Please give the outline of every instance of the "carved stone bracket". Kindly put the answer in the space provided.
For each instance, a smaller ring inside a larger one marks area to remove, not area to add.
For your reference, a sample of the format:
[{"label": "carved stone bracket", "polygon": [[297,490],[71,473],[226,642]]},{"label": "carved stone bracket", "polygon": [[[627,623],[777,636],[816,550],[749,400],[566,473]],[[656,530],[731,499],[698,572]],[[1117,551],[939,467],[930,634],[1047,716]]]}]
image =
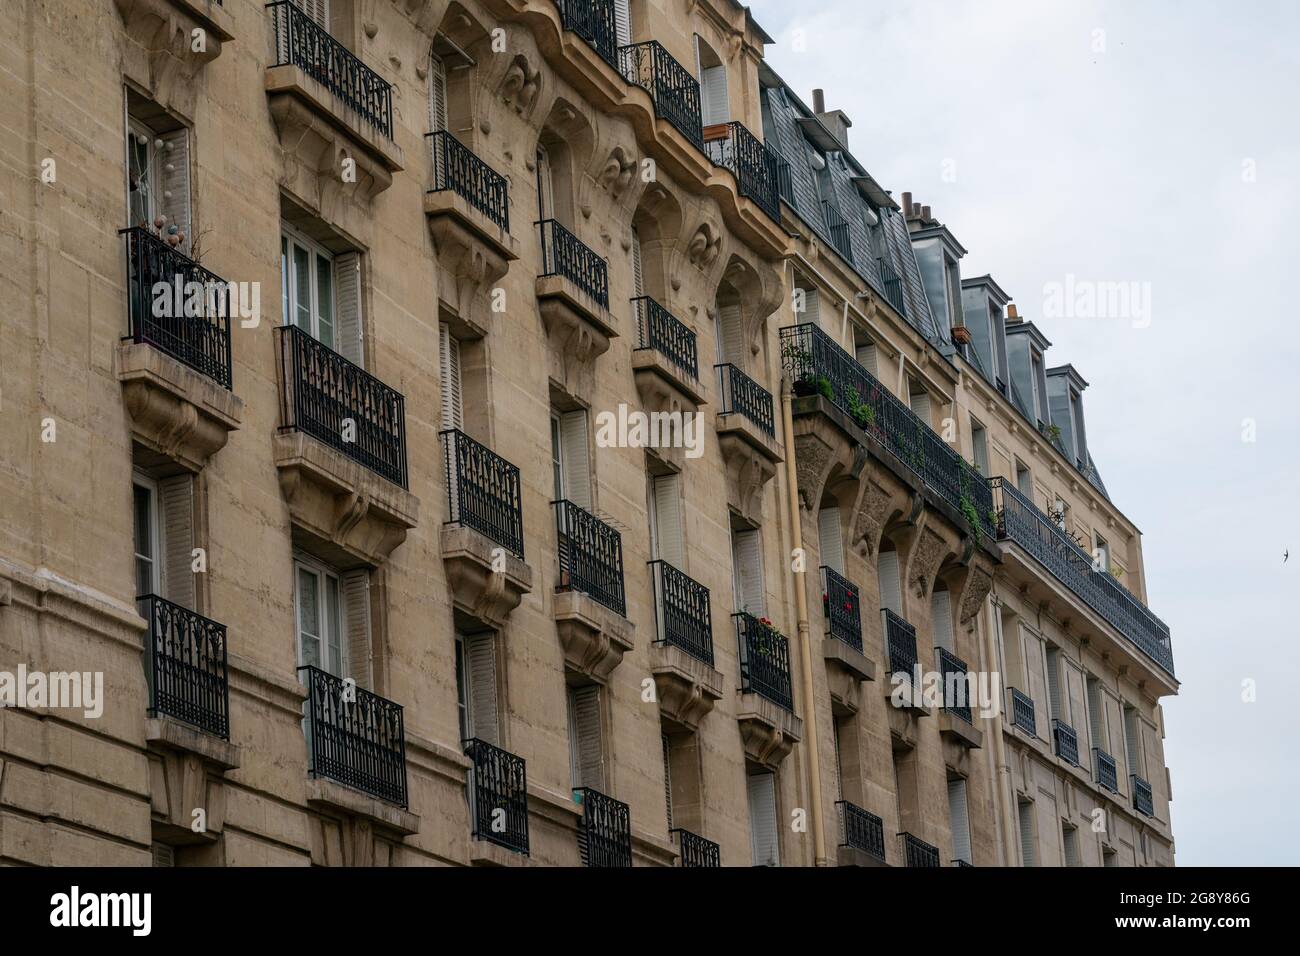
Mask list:
[{"label": "carved stone bracket", "polygon": [[966,624],[975,618],[992,588],[994,567],[992,561],[976,552],[968,563],[958,572],[949,586],[957,595],[958,621],[962,624]]},{"label": "carved stone bracket", "polygon": [[849,716],[858,712],[860,708],[860,686],[863,681],[875,680],[875,664],[861,652],[838,639],[827,637],[822,642],[822,650],[825,663],[833,711],[840,716]]},{"label": "carved stone bracket", "polygon": [[938,713],[939,718],[938,725],[941,736],[945,742],[966,749],[979,749],[982,745],[983,733],[972,724],[942,708]]},{"label": "carved stone bracket", "polygon": [[946,560],[962,552],[961,540],[941,522],[929,520],[932,512],[923,511],[916,519],[913,525],[897,535],[903,564],[901,569],[904,583],[918,600],[928,598],[940,568]]},{"label": "carved stone bracket", "polygon": [[391,866],[393,849],[403,838],[418,832],[421,821],[418,815],[324,778],[315,778],[307,781],[307,805],[317,811],[310,827],[312,864],[323,866]]},{"label": "carved stone bracket", "polygon": [[591,396],[594,383],[594,361],[609,349],[610,339],[617,336],[609,312],[590,299],[569,280],[559,275],[537,277],[536,291],[542,322],[548,337],[550,377],[560,383],[569,395],[585,398]]},{"label": "carved stone bracket", "polygon": [[223,831],[226,808],[225,773],[240,766],[240,749],[225,740],[212,736],[168,716],[146,719],[146,735],[150,773],[153,833],[156,838],[171,845],[192,845],[215,842]]},{"label": "carved stone bracket", "polygon": [[172,105],[173,93],[179,93],[192,84],[203,65],[219,57],[224,43],[234,40],[232,15],[217,0],[113,0],[128,37],[142,49],[148,61],[150,90],[156,101],[164,105]]},{"label": "carved stone bracket", "polygon": [[761,523],[762,515],[762,498],[765,485],[775,476],[776,466],[784,460],[784,451],[780,443],[739,411],[717,414],[715,425],[722,455],[726,464],[728,503],[741,516],[755,524]]},{"label": "carved stone bracket", "polygon": [[634,624],[580,591],[565,591],[556,594],[553,612],[559,638],[564,654],[566,671],[603,685],[621,661],[625,653],[633,648]]},{"label": "carved stone bracket", "polygon": [[739,693],[737,719],[746,757],[759,765],[775,769],[802,738],[803,731],[802,720],[783,708],[755,693]]},{"label": "carved stone bracket", "polygon": [[651,645],[651,667],[661,714],[671,725],[692,732],[698,730],[701,722],[723,695],[724,679],[716,669],[693,657],[674,645],[665,643]]},{"label": "carved stone bracket", "polygon": [[533,572],[528,564],[496,545],[477,531],[464,527],[444,527],[441,534],[441,549],[454,604],[473,617],[495,627],[502,626],[511,612],[532,588]]},{"label": "carved stone bracket", "polygon": [[488,292],[491,286],[506,274],[510,263],[519,257],[518,242],[510,233],[496,225],[452,189],[425,193],[424,209],[436,251],[440,277],[439,298],[466,325],[471,337],[480,337],[488,332],[491,313]]}]

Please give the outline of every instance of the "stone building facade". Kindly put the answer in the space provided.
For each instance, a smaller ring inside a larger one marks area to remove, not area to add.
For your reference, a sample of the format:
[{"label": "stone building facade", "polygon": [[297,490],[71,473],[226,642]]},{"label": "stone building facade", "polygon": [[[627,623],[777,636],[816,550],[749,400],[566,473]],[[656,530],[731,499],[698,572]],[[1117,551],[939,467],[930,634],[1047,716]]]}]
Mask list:
[{"label": "stone building facade", "polygon": [[[1168,630],[1147,608],[1139,532],[1109,499],[1086,446],[1080,373],[1045,363],[1048,341],[990,277],[960,277],[961,244],[923,205],[893,199],[851,155],[845,114],[805,105],[762,58],[769,36],[733,0],[128,0],[74,5],[26,0],[0,50],[5,86],[0,279],[13,307],[0,318],[0,681],[17,695],[19,669],[63,688],[103,681],[100,701],[0,698],[0,862],[39,864],[220,865],[1172,865],[1160,698],[1176,692]],[[931,675],[969,675],[985,701],[921,694]]]}]

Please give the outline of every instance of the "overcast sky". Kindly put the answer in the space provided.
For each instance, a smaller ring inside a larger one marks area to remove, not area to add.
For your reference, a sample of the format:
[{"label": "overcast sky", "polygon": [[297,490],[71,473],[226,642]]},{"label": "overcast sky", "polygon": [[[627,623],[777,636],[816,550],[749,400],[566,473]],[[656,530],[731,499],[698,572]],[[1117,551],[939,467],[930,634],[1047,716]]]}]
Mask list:
[{"label": "overcast sky", "polygon": [[[1300,442],[1295,399],[1300,317],[1292,298],[1300,261],[1300,2],[1106,2],[855,0],[754,0],[753,15],[776,41],[766,52],[773,67],[809,104],[814,86],[851,118],[850,149],[887,190],[914,192],[968,249],[962,275],[990,273],[1052,342],[1048,365],[1073,363],[1090,385],[1084,396],[1089,444],[1113,500],[1143,532],[1150,607],[1171,626],[1180,695],[1165,702],[1177,864],[1300,864],[1293,795],[1300,791],[1300,636],[1295,610],[1300,594]],[[1150,294],[1150,318],[1043,317],[1049,288],[1069,275],[1080,281],[1137,283]],[[1246,680],[1256,681],[1256,702],[1242,701]]]}]

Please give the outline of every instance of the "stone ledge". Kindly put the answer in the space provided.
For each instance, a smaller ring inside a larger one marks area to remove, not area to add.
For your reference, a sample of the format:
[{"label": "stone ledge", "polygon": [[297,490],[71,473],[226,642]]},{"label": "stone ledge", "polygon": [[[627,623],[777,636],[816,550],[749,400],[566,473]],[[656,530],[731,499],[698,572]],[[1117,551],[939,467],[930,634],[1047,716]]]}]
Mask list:
[{"label": "stone ledge", "polygon": [[393,140],[387,137],[319,81],[307,75],[299,66],[292,64],[281,64],[268,67],[265,74],[264,87],[269,97],[290,96],[297,99],[340,132],[346,135],[353,144],[379,162],[388,173],[403,171],[405,162],[403,151]]},{"label": "stone ledge", "polygon": [[632,350],[632,367],[637,388],[644,404],[652,410],[669,412],[678,411],[694,412],[701,406],[707,404],[705,388],[702,383],[681,369],[656,348],[644,347]]},{"label": "stone ledge", "polygon": [[327,778],[308,778],[306,803],[310,806],[366,819],[386,830],[401,836],[409,836],[419,831],[420,817],[414,813],[345,786]]},{"label": "stone ledge", "polygon": [[852,647],[839,639],[827,636],[822,643],[823,660],[843,669],[860,681],[875,681],[875,665],[864,653]]},{"label": "stone ledge", "polygon": [[169,716],[145,719],[145,740],[155,748],[173,750],[197,756],[214,769],[224,772],[237,769],[240,765],[240,748],[226,740],[216,737]]},{"label": "stone ledge", "polygon": [[130,418],[134,437],[147,447],[195,472],[202,470],[211,456],[226,445],[230,432],[238,429],[243,413],[243,402],[229,390],[153,346],[128,340],[120,342],[116,351],[117,376],[123,387],[124,404]]},{"label": "stone ledge", "polygon": [[839,845],[836,851],[836,860],[837,866],[846,867],[866,867],[870,868],[889,867],[888,863],[863,850],[851,846]]},{"label": "stone ledge", "polygon": [[566,669],[602,684],[606,683],[626,652],[632,649],[635,624],[596,601],[587,594],[576,591],[563,591],[555,594],[553,614],[564,652]]},{"label": "stone ledge", "polygon": [[504,274],[507,263],[519,259],[519,243],[509,231],[500,227],[456,191],[451,189],[425,192],[423,199],[423,211],[430,220],[443,219],[454,220],[462,228],[463,238],[471,237],[501,262],[497,277]]},{"label": "stone ledge", "polygon": [[175,19],[179,19],[187,28],[181,32],[179,45],[172,48],[177,52],[190,51],[190,35],[194,28],[202,28],[207,34],[204,51],[192,54],[199,61],[213,60],[220,54],[222,44],[234,40],[233,17],[217,0],[113,0],[132,39],[151,50],[163,49],[155,41],[164,41],[164,47],[172,44],[175,33],[164,27]]},{"label": "stone ledge", "polygon": [[978,749],[982,747],[983,737],[983,732],[959,717],[944,709],[939,709],[938,714],[938,726],[941,735],[952,742],[970,749]]},{"label": "stone ledge", "polygon": [[469,850],[469,866],[504,868],[524,868],[536,865],[528,855],[513,851],[490,841],[474,838],[471,834]]},{"label": "stone ledge", "polygon": [[653,643],[651,647],[650,664],[661,714],[667,720],[693,732],[723,696],[724,678],[716,669],[692,656],[677,646],[666,643]]},{"label": "stone ledge", "polygon": [[780,706],[753,692],[738,692],[737,721],[739,725],[746,756],[760,765],[775,768],[802,738],[803,732],[802,720]]},{"label": "stone ledge", "polygon": [[533,573],[531,566],[503,548],[505,567],[500,571],[494,570],[493,553],[499,546],[477,531],[463,526],[443,526],[440,538],[442,557],[446,567],[453,600],[456,606],[482,621],[498,626],[504,623],[510,613],[532,589]]}]

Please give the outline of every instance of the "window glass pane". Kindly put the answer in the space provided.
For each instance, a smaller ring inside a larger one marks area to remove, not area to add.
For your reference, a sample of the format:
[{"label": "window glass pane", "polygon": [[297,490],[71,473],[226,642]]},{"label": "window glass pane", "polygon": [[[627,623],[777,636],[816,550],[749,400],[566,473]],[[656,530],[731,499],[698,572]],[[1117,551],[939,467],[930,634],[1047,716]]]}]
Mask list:
[{"label": "window glass pane", "polygon": [[335,348],[332,262],[327,258],[317,253],[316,260],[317,297],[319,330],[318,339],[329,348]]},{"label": "window glass pane", "polygon": [[301,664],[322,667],[321,656],[318,580],[317,575],[304,568],[299,568],[297,594],[299,629],[299,639]]},{"label": "window glass pane", "polygon": [[458,635],[454,641],[455,655],[455,670],[457,686],[458,716],[461,740],[468,739],[469,735],[466,688],[467,684],[465,673],[464,648],[463,641]]},{"label": "window glass pane", "polygon": [[293,278],[296,308],[294,314],[294,323],[303,330],[314,335],[311,318],[310,256],[307,250],[295,244],[293,248]]},{"label": "window glass pane", "polygon": [[562,474],[560,430],[558,417],[552,416],[551,421],[551,434],[554,494],[556,500],[561,500],[564,496]]},{"label": "window glass pane", "polygon": [[154,217],[153,206],[153,195],[154,191],[152,163],[152,142],[148,132],[138,128],[132,128],[128,134],[130,208],[129,212],[131,225],[146,225],[151,223]]},{"label": "window glass pane", "polygon": [[282,323],[288,324],[291,320],[290,310],[288,244],[286,238],[282,236],[281,243],[281,274],[282,296]]},{"label": "window glass pane", "polygon": [[155,592],[153,581],[154,557],[154,535],[152,515],[152,495],[149,489],[139,485],[134,485],[134,529],[137,590],[138,597]]},{"label": "window glass pane", "polygon": [[343,667],[341,641],[340,600],[338,579],[328,575],[325,579],[326,587],[326,635],[328,642],[328,653],[329,659],[325,668],[337,676],[342,676]]}]

